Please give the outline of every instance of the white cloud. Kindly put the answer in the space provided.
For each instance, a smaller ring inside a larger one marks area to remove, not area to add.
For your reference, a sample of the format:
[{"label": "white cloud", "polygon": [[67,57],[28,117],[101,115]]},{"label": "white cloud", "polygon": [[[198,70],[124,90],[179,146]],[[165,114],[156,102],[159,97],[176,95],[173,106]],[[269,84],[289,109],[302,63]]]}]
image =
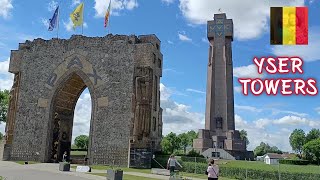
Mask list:
[{"label": "white cloud", "polygon": [[91,112],[91,107],[92,109],[91,102],[91,97],[89,93],[83,93],[80,97],[76,105],[75,112],[73,127],[72,138],[72,143],[77,136],[82,135],[89,135],[90,128]]},{"label": "white cloud", "polygon": [[237,130],[241,130],[243,129],[247,131],[248,137],[250,143],[248,147],[248,150],[252,150],[262,142],[268,143],[268,144],[272,146],[276,146],[282,150],[285,151],[291,151],[291,147],[289,143],[289,136],[292,131],[286,128],[282,128],[279,130],[274,129],[274,128],[270,130],[271,129],[263,128],[270,124],[268,120],[266,119],[260,119],[256,121],[252,122],[245,121],[243,118],[238,115],[235,115],[235,122],[236,128]]},{"label": "white cloud", "polygon": [[[114,13],[118,14],[120,11],[125,10],[131,10],[139,6],[137,0],[113,0],[111,3],[111,14]],[[105,17],[105,15],[107,11],[109,3],[109,1],[105,0],[95,0],[95,4],[94,8],[96,11],[96,17]]]},{"label": "white cloud", "polygon": [[291,114],[297,116],[304,117],[309,115],[305,113],[301,113],[293,111],[289,111],[276,109],[272,108],[272,114],[275,115],[280,114],[278,113]]},{"label": "white cloud", "polygon": [[191,42],[192,40],[192,39],[188,37],[188,36],[184,34],[178,33],[179,39],[182,41],[187,41]]},{"label": "white cloud", "polygon": [[188,88],[187,90],[186,88],[186,91],[191,92],[202,94],[206,94],[206,92],[194,89],[192,89]]},{"label": "white cloud", "polygon": [[241,78],[261,78],[265,75],[262,74],[259,74],[258,71],[258,67],[254,64],[250,64],[252,65],[237,67],[236,66],[233,70],[234,77]]},{"label": "white cloud", "polygon": [[53,0],[48,3],[48,7],[47,7],[49,12],[51,12],[55,11],[58,5],[58,2]]},{"label": "white cloud", "polygon": [[1,16],[6,19],[10,16],[10,11],[13,9],[12,0],[0,0],[0,16]]},{"label": "white cloud", "polygon": [[174,44],[172,41],[168,40],[168,42],[167,40],[168,44]]},{"label": "white cloud", "polygon": [[75,6],[81,3],[81,1],[79,0],[73,0],[72,2],[72,6]]},{"label": "white cloud", "polygon": [[304,0],[294,0],[290,1],[284,0],[271,0],[267,1],[251,0],[243,0],[239,1],[231,0],[216,1],[212,0],[180,0],[180,9],[183,15],[190,23],[197,24],[206,24],[208,20],[212,20],[215,13],[219,13],[220,7],[222,11],[227,14],[227,18],[233,19],[234,25],[234,33],[236,38],[241,39],[249,39],[256,38],[260,36],[268,30],[267,25],[268,20],[271,6],[301,6],[304,4]]},{"label": "white cloud", "polygon": [[307,45],[284,46],[274,46],[272,49],[273,53],[278,56],[290,56],[295,55],[293,56],[298,56],[304,60],[305,61],[313,61],[320,60],[320,55],[319,51],[320,43],[319,34],[320,28],[314,28],[309,30],[309,44]]},{"label": "white cloud", "polygon": [[279,119],[275,120],[272,121],[273,124],[279,125],[283,125],[300,126],[298,125],[304,126],[302,125],[311,127],[318,126],[320,125],[320,121],[315,121],[307,119],[302,117],[294,116],[286,116]]},{"label": "white cloud", "polygon": [[320,124],[320,120],[311,120],[304,117],[294,116],[295,115],[291,115],[289,116],[285,116],[281,118],[277,119],[265,119],[265,118],[254,121],[254,123],[257,128],[261,128],[263,129],[267,127],[268,126],[276,125],[277,127],[281,126],[286,127],[290,126],[295,127],[309,127],[311,128],[315,126],[319,126]]},{"label": "white cloud", "polygon": [[[69,32],[73,31],[73,23],[69,17],[69,21],[68,22],[64,22],[63,20],[63,24],[66,30]],[[84,28],[88,28],[88,26],[86,22],[84,22],[83,25]],[[78,26],[77,28],[79,28]]]},{"label": "white cloud", "polygon": [[262,109],[259,109],[255,107],[251,106],[241,106],[236,104],[234,105],[237,110],[241,110],[255,112],[262,112]]},{"label": "white cloud", "polygon": [[190,106],[178,103],[170,99],[171,96],[174,91],[162,84],[160,84],[161,100],[161,106],[163,109],[163,120],[164,124],[163,129],[163,135],[165,135],[171,132],[173,132],[179,134],[187,131],[192,130],[198,131],[198,129],[203,129],[204,127],[204,115],[200,113],[190,111]]},{"label": "white cloud", "polygon": [[317,111],[319,115],[320,113],[320,107],[315,108],[315,111]]},{"label": "white cloud", "polygon": [[41,21],[43,25],[47,28],[49,27],[49,23],[50,23],[48,19],[42,18]]},{"label": "white cloud", "polygon": [[0,62],[0,74],[7,74],[8,73],[9,65],[9,58],[5,61]]},{"label": "white cloud", "polygon": [[5,61],[1,61],[0,64],[0,90],[4,90],[4,89],[8,90],[11,89],[13,82],[13,74],[12,74],[8,72],[9,66],[9,58]]},{"label": "white cloud", "polygon": [[167,4],[168,5],[174,3],[175,0],[161,0],[162,2]]}]

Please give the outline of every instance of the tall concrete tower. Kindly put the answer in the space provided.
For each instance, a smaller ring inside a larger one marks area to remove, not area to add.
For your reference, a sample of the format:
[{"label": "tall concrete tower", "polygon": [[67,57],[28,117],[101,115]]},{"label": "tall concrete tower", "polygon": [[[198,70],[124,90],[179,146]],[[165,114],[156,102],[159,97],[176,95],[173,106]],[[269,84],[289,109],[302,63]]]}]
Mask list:
[{"label": "tall concrete tower", "polygon": [[[200,129],[198,139],[195,139],[193,145],[194,149],[203,152],[209,149],[222,149],[227,151],[231,154],[241,159],[242,156],[235,152],[239,151],[246,152],[246,146],[245,142],[241,140],[239,131],[235,130],[234,109],[233,75],[232,51],[233,31],[233,23],[232,19],[227,19],[225,13],[214,15],[214,20],[208,21],[207,28],[207,35],[209,42],[209,55],[207,79],[206,104],[205,125],[205,129]],[[239,153],[243,155],[247,153]]]}]

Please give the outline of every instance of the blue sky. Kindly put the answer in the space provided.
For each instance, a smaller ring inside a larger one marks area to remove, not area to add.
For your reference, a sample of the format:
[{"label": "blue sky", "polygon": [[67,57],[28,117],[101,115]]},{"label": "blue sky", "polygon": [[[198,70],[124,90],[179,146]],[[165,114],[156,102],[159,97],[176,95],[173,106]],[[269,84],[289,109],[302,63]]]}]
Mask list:
[{"label": "blue sky", "polygon": [[[266,74],[258,75],[252,60],[254,56],[300,56],[305,62],[303,68],[305,73],[294,77],[312,78],[319,79],[320,55],[320,23],[319,19],[320,5],[319,0],[308,1],[298,0],[270,0],[266,1],[256,0],[120,0],[113,0],[109,27],[105,29],[103,19],[109,0],[84,0],[85,4],[84,15],[85,26],[84,27],[84,36],[104,36],[109,33],[118,34],[156,34],[161,41],[161,50],[164,56],[164,72],[161,81],[161,105],[164,110],[164,133],[173,132],[180,133],[191,129],[196,130],[204,127],[204,122],[206,79],[208,58],[208,43],[206,37],[206,21],[212,19],[214,13],[218,13],[219,8],[226,13],[228,18],[232,18],[234,22],[233,61],[234,65],[235,107],[236,129],[247,129],[250,142],[249,149],[253,148],[263,141],[287,151],[291,150],[288,141],[289,135],[294,128],[301,128],[308,132],[312,127],[318,128],[320,124],[320,110],[319,97],[297,96],[245,96],[239,93],[240,85],[237,81],[239,77],[256,77],[267,78],[272,76]],[[56,32],[47,32],[48,19],[52,16],[55,6],[59,3],[61,12],[59,33],[61,38],[67,39],[73,34],[81,34],[81,29],[72,30],[69,15],[80,1],[76,0],[61,0],[57,1],[49,0],[36,1],[0,0],[0,19],[0,89],[10,89],[12,82],[12,76],[7,72],[10,50],[17,49],[19,43],[36,38],[50,39],[56,36]],[[309,46],[269,46],[269,6],[309,6]],[[76,110],[74,134],[80,134],[87,133],[89,129],[90,111],[90,96],[86,90],[79,99]]]}]

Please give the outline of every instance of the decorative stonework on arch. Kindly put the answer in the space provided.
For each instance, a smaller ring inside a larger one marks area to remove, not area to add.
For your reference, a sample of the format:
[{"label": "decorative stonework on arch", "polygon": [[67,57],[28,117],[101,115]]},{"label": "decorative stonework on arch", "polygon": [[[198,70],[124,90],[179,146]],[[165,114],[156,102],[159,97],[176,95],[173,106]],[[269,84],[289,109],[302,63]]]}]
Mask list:
[{"label": "decorative stonework on arch", "polygon": [[[70,152],[75,104],[83,90],[88,87],[92,100],[92,111],[90,125],[88,156],[90,164],[102,164],[138,167],[150,167],[152,153],[160,150],[160,143],[162,136],[162,110],[160,106],[160,93],[159,84],[162,73],[162,67],[158,67],[158,63],[163,64],[160,49],[160,40],[154,35],[133,36],[117,35],[109,35],[105,37],[96,37],[72,36],[69,40],[57,39],[48,40],[38,39],[19,44],[19,50],[12,51],[11,55],[9,71],[19,77],[13,87],[14,98],[11,98],[6,131],[7,138],[4,155],[4,160],[29,160],[45,162],[53,162],[61,160],[61,152],[65,151]],[[154,63],[155,58],[160,62]]]}]

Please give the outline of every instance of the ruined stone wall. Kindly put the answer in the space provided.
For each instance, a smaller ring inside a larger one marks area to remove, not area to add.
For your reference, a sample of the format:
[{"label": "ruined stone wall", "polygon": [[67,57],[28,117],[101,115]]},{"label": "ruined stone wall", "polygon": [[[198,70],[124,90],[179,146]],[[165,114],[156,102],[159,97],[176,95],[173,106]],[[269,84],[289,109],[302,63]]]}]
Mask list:
[{"label": "ruined stone wall", "polygon": [[[148,106],[148,117],[145,117],[148,122],[148,130],[149,132],[147,137],[144,137],[143,132],[139,131],[141,133],[136,135],[134,130],[132,134],[134,146],[140,148],[150,148],[154,151],[161,151],[160,144],[162,136],[162,111],[160,107],[160,79],[162,76],[163,56],[160,50],[160,40],[154,35],[143,36],[138,37],[139,44],[137,44],[135,54],[135,65],[134,84],[134,88],[140,88],[136,80],[140,77],[144,77],[148,76],[150,81],[148,84],[148,93],[150,93],[148,97],[149,101],[147,102]],[[132,109],[135,116],[133,118],[133,127],[142,126],[137,122],[141,122],[141,118],[137,116],[138,111],[136,109]],[[133,102],[133,107],[135,107],[140,103],[134,91]],[[146,74],[147,69],[149,69],[150,73],[149,75]]]},{"label": "ruined stone wall", "polygon": [[[11,160],[33,160],[47,162],[50,158],[54,125],[54,118],[53,105],[58,91],[62,88],[75,88],[73,87],[65,87],[65,82],[75,74],[79,76],[90,91],[92,102],[92,117],[90,127],[89,162],[93,164],[105,164],[128,165],[128,159],[130,131],[132,132],[133,103],[135,71],[137,67],[148,67],[152,69],[152,84],[154,84],[154,74],[158,79],[159,84],[162,73],[162,56],[159,47],[155,43],[157,38],[153,36],[145,36],[137,38],[136,36],[109,35],[101,38],[93,38],[81,36],[73,36],[68,40],[57,39],[49,40],[38,39],[20,44],[18,51],[12,51],[9,70],[12,73],[21,73],[21,79],[16,110],[16,115],[13,133],[13,143],[10,152]],[[156,108],[152,107],[150,117],[156,117],[156,123],[160,124],[160,92],[156,97],[152,98],[151,105],[156,104]],[[151,132],[150,137],[159,141],[160,126],[156,126],[158,132]],[[158,62],[153,64],[153,54],[156,54],[156,59],[160,59],[160,65],[156,68]],[[152,119],[146,119],[150,123],[152,127]],[[72,108],[72,104],[63,108]],[[157,99],[157,103],[152,103]]]}]

